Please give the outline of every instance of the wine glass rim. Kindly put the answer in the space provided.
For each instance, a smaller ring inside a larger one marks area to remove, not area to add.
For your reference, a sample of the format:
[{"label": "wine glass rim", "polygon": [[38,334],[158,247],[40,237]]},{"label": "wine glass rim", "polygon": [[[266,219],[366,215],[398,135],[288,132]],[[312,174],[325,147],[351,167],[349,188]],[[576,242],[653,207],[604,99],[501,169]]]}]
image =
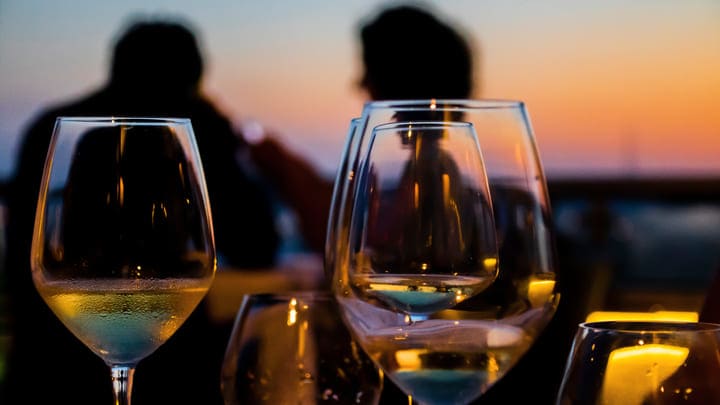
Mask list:
[{"label": "wine glass rim", "polygon": [[444,129],[450,127],[456,128],[473,127],[473,124],[469,122],[455,121],[403,121],[399,122],[394,122],[381,124],[374,127],[373,131],[380,131],[402,129]]},{"label": "wine glass rim", "polygon": [[271,292],[265,293],[251,293],[245,295],[245,299],[271,300],[281,302],[291,301],[293,299],[297,299],[307,301],[323,301],[334,300],[334,295],[330,291],[318,290],[299,290],[297,291],[278,292],[276,293]]},{"label": "wine glass rim", "polygon": [[661,321],[599,321],[597,322],[584,322],[579,324],[579,328],[587,331],[600,332],[639,333],[684,333],[711,332],[713,333],[720,332],[720,324],[707,322],[683,322]]},{"label": "wine glass rim", "polygon": [[372,109],[380,109],[387,108],[407,110],[424,110],[437,108],[438,105],[442,109],[450,108],[459,110],[470,109],[520,109],[524,107],[524,102],[519,100],[503,99],[414,99],[412,100],[381,100],[369,101],[365,103],[365,108]]},{"label": "wine glass rim", "polygon": [[170,117],[134,116],[57,116],[57,122],[83,123],[106,124],[112,125],[116,124],[129,125],[127,124],[138,125],[165,125],[169,124],[184,125],[190,123],[190,118]]}]

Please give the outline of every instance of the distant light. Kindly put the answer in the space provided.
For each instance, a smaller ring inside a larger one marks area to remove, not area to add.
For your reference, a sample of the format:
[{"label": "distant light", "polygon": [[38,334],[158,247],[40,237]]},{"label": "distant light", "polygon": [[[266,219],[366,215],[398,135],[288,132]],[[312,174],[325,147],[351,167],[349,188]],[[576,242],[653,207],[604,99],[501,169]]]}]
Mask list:
[{"label": "distant light", "polygon": [[293,297],[290,301],[289,305],[288,316],[287,324],[288,326],[292,326],[296,323],[297,319],[297,299]]},{"label": "distant light", "polygon": [[485,267],[486,271],[493,270],[497,267],[497,258],[493,257],[491,257],[483,259],[483,266]]},{"label": "distant light", "polygon": [[399,370],[407,370],[416,371],[421,367],[422,363],[422,356],[429,352],[427,349],[409,349],[405,350],[400,350],[395,353],[395,359]]},{"label": "distant light", "polygon": [[608,311],[596,311],[589,314],[585,321],[588,322],[615,321],[650,321],[673,322],[696,322],[700,319],[698,312],[686,311],[667,311],[645,312]]},{"label": "distant light", "polygon": [[264,141],[266,137],[266,133],[265,130],[260,122],[253,120],[247,120],[242,123],[241,131],[244,139],[249,143],[253,145],[258,144]]},{"label": "distant light", "polygon": [[531,280],[528,286],[528,299],[532,307],[540,307],[550,302],[553,295],[554,289],[556,284],[555,280]]}]

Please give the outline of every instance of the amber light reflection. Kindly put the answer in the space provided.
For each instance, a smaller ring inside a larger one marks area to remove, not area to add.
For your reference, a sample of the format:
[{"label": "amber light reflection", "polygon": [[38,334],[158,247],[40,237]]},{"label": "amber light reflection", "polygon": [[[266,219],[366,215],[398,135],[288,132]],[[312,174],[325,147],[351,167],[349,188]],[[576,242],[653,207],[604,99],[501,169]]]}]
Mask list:
[{"label": "amber light reflection", "polygon": [[[602,389],[602,404],[613,404],[640,405],[647,396],[658,389],[663,390],[662,382],[673,374],[685,361],[689,352],[689,348],[659,344],[645,344],[640,340],[637,346],[620,348],[613,351],[609,357]],[[687,390],[693,390],[689,386]]]},{"label": "amber light reflection", "polygon": [[671,322],[697,322],[699,318],[699,313],[691,311],[666,311],[644,312],[612,311],[596,311],[589,314],[586,319],[586,322],[619,321],[648,321]]}]

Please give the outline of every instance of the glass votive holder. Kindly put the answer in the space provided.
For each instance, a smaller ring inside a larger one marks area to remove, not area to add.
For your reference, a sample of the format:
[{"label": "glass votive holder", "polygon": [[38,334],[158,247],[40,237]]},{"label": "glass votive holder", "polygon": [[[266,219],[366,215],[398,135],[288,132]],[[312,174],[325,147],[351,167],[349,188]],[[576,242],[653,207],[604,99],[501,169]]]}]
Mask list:
[{"label": "glass votive holder", "polygon": [[294,293],[246,295],[238,312],[224,358],[221,375],[221,388],[225,404],[320,404],[324,403],[341,404],[373,404],[378,403],[382,389],[382,374],[372,361],[353,340],[342,321],[334,298],[330,292],[311,291]]},{"label": "glass votive holder", "polygon": [[617,404],[636,405],[681,404],[720,404],[720,325],[708,323],[636,322],[610,321],[580,324],[573,341],[557,400],[557,405],[584,404]]}]

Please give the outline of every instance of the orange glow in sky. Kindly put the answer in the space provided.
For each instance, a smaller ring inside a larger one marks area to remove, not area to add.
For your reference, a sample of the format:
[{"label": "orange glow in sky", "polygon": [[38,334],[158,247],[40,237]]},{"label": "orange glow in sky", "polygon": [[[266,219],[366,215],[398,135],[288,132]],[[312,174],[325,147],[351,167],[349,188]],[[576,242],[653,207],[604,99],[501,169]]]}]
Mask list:
[{"label": "orange glow in sky", "polygon": [[[720,2],[709,0],[572,1],[564,0],[499,2],[464,0],[429,1],[440,17],[456,25],[470,39],[477,53],[477,97],[525,100],[548,177],[596,175],[625,176],[697,174],[720,174]],[[255,119],[330,176],[335,169],[350,119],[360,114],[364,96],[355,86],[360,73],[357,25],[387,2],[379,1],[306,1],[243,2],[220,0],[204,3],[176,0],[131,0],[102,5],[88,0],[64,4],[34,0],[8,0],[0,6],[0,132],[0,175],[9,173],[21,127],[42,107],[72,98],[101,85],[106,77],[109,47],[129,14],[140,13],[178,14],[191,22],[198,31],[207,61],[204,89],[236,123]]]}]

